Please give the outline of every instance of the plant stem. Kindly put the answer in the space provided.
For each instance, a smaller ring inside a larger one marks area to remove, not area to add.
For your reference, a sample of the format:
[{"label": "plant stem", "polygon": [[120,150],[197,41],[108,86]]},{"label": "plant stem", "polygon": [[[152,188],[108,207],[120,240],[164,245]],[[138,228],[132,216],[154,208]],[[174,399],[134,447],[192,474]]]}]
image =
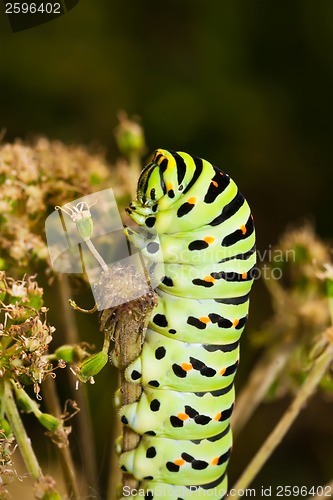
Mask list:
[{"label": "plant stem", "polygon": [[29,473],[34,479],[40,479],[43,475],[36,456],[32,447],[31,442],[26,432],[22,422],[14,400],[10,384],[9,382],[5,382],[5,412],[16,440],[22,456]]},{"label": "plant stem", "polygon": [[[124,405],[132,404],[138,400],[142,391],[142,386],[126,380],[124,373],[127,367],[140,355],[147,327],[152,311],[156,304],[155,294],[150,288],[148,291],[146,280],[134,267],[118,263],[117,265],[109,269],[108,273],[99,285],[100,289],[98,293],[106,298],[106,305],[116,298],[119,305],[114,307],[105,308],[100,317],[100,328],[108,338],[114,337],[115,344],[112,358],[114,363],[121,372],[121,384],[119,404]],[[124,426],[121,452],[125,452],[135,449],[141,437],[128,426]],[[115,497],[114,488],[118,488],[119,472],[114,461],[112,461],[114,475],[111,479],[107,496],[108,500]],[[123,486],[128,486],[132,489],[138,487],[138,481],[129,473],[123,472]]]},{"label": "plant stem", "polygon": [[[78,433],[80,442],[84,444],[82,451],[85,469],[84,477],[80,483],[82,497],[83,495],[82,489],[98,492],[98,474],[95,457],[95,449],[90,412],[86,396],[85,386],[80,383],[76,391],[72,390],[72,395],[81,410],[77,416],[78,422]],[[59,296],[61,307],[61,313],[63,317],[65,328],[66,342],[70,344],[79,344],[79,338],[77,326],[73,309],[68,305],[68,301],[71,296],[71,290],[68,278],[64,275],[58,278]],[[73,387],[71,383],[70,387]]]},{"label": "plant stem", "polygon": [[[79,498],[79,489],[72,457],[70,447],[57,447],[57,451],[60,457],[67,492],[70,498]],[[56,389],[55,379],[48,377],[44,380],[42,389],[44,400],[45,400],[47,409],[54,415],[59,418],[61,418],[61,409]]]},{"label": "plant stem", "polygon": [[247,383],[244,389],[236,399],[235,409],[232,418],[232,425],[233,435],[237,436],[250,418],[258,406],[265,396],[269,388],[272,384],[285,365],[294,346],[291,342],[285,342],[277,353],[275,349],[266,352],[251,372]]},{"label": "plant stem", "polygon": [[[110,459],[109,476],[109,482],[107,492],[107,500],[115,500],[119,499],[118,493],[121,488],[119,486],[122,482],[122,472],[119,466],[118,459],[114,451],[114,443],[111,447]],[[111,437],[111,441],[115,442],[118,437],[122,436],[123,430],[123,426],[117,414],[112,428]],[[121,385],[121,374],[118,370],[118,387],[122,386]]]},{"label": "plant stem", "polygon": [[[252,460],[239,479],[234,486],[236,492],[247,488],[278,445],[298,415],[304,407],[304,405],[313,393],[320,382],[322,378],[333,359],[333,344],[329,343],[320,356],[316,359],[310,372],[294,400],[279,422]],[[232,498],[239,499],[239,495]]]},{"label": "plant stem", "polygon": [[[121,385],[122,405],[130,404],[137,401],[140,397],[142,390],[142,385],[126,381],[124,372],[128,365],[132,362],[139,356],[141,351],[147,324],[147,318],[152,308],[150,305],[151,297],[145,298],[140,298],[119,306],[115,329],[115,351],[121,373]],[[122,452],[131,450],[137,447],[140,439],[139,435],[129,427],[125,426],[123,429]],[[123,473],[123,486],[128,486],[131,488],[138,488],[138,482],[131,474]]]}]

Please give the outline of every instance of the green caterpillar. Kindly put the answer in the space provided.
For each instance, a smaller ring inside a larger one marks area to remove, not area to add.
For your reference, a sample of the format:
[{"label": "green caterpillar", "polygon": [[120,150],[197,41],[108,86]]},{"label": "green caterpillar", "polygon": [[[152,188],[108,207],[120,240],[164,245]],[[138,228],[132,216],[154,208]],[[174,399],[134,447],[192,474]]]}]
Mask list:
[{"label": "green caterpillar", "polygon": [[[145,229],[145,236],[127,228],[128,237],[150,261],[150,271],[161,281],[157,289],[158,303],[152,314],[140,356],[126,369],[126,380],[143,385],[143,392],[138,402],[121,407],[120,414],[122,422],[142,436],[136,449],[122,454],[120,458],[121,467],[140,481],[140,489],[145,492],[145,499],[166,498],[181,500],[204,498],[223,499],[227,490],[226,470],[232,443],[230,423],[234,400],[234,388],[233,383],[239,360],[239,340],[247,319],[250,293],[256,261],[254,224],[249,206],[235,184],[226,173],[204,160],[185,153],[157,149],[150,163],[142,171],[138,184],[137,200],[131,203],[127,211],[135,222]],[[134,494],[123,490],[123,498],[135,498]]]}]

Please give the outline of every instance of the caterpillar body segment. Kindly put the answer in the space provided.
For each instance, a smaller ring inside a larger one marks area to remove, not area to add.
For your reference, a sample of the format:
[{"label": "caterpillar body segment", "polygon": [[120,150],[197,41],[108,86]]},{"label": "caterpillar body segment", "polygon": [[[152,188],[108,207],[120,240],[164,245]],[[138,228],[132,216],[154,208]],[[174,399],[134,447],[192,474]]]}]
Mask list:
[{"label": "caterpillar body segment", "polygon": [[229,297],[222,299],[197,299],[176,296],[157,289],[158,303],[151,316],[152,329],[164,336],[190,343],[195,339],[203,344],[226,345],[239,341],[242,332],[247,319],[248,309],[248,292],[238,297]]},{"label": "caterpillar body segment", "polygon": [[229,386],[232,382],[237,368],[239,355],[239,345],[237,341],[224,350],[222,346],[215,350],[211,350],[209,345],[194,343],[189,344],[170,338],[163,338],[160,334],[149,329],[146,334],[141,354],[126,370],[125,375],[128,381],[140,383],[144,386],[161,387],[172,390],[188,392],[200,392],[203,380],[205,380],[205,390],[214,391]]},{"label": "caterpillar body segment", "polygon": [[[196,443],[189,441],[169,439],[158,437],[144,435],[141,439],[139,446],[134,450],[122,454],[120,458],[120,463],[122,470],[127,471],[135,470],[137,478],[140,480],[152,478],[157,481],[162,481],[170,484],[181,485],[199,485],[209,483],[215,481],[221,477],[225,472],[230,453],[231,445],[231,432],[224,432],[218,440],[209,439],[203,439]],[[186,451],[184,451],[184,444],[186,444]]]},{"label": "caterpillar body segment", "polygon": [[[192,264],[196,265],[200,261],[207,262],[219,262],[226,259],[233,259],[236,255],[248,252],[253,248],[255,244],[254,225],[252,217],[247,207],[245,207],[240,214],[236,214],[233,220],[226,221],[224,227],[210,227],[204,226],[198,229],[185,232],[166,234],[157,232],[158,238],[154,238],[156,233],[152,231],[152,236],[147,235],[146,240],[142,240],[142,235],[134,233],[133,229],[128,229],[128,236],[137,246],[142,248],[142,252],[148,259],[168,263],[178,262],[184,264]],[[246,240],[246,244],[241,240]]]},{"label": "caterpillar body segment", "polygon": [[[123,407],[120,412],[121,420],[131,427],[134,431],[141,435],[153,433],[157,436],[181,439],[196,439],[199,431],[202,438],[217,436],[226,430],[230,424],[230,418],[232,413],[234,401],[234,388],[231,384],[222,390],[206,392],[187,392],[173,391],[146,386],[138,402]],[[156,400],[160,403],[157,411],[157,407]]]}]

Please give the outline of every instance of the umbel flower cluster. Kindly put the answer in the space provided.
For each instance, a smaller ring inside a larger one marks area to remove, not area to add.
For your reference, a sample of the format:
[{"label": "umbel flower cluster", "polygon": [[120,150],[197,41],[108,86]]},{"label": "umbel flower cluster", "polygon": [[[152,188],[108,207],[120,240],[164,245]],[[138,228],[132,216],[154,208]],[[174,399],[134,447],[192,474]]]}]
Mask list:
[{"label": "umbel flower cluster", "polygon": [[101,351],[91,355],[79,344],[66,344],[59,347],[52,353],[48,350],[56,329],[47,322],[47,309],[43,304],[43,290],[38,284],[34,277],[28,277],[17,281],[0,271],[0,499],[9,498],[6,483],[17,476],[13,455],[17,447],[20,451],[30,476],[36,480],[35,489],[35,498],[42,500],[60,500],[61,497],[55,488],[55,483],[52,478],[43,474],[23,424],[21,414],[26,413],[33,414],[41,425],[46,430],[45,434],[60,448],[68,447],[68,435],[72,428],[64,423],[78,411],[77,403],[70,401],[66,401],[64,414],[56,416],[41,410],[37,400],[41,401],[41,386],[48,377],[55,378],[55,369],[64,368],[70,363],[72,371],[81,382],[93,382],[93,378],[107,362],[110,339],[107,338]]},{"label": "umbel flower cluster", "polygon": [[[282,255],[288,255],[288,258],[266,263],[269,267],[281,270],[281,280],[270,279],[263,281],[270,293],[273,310],[273,314],[260,330],[253,334],[254,343],[272,351],[285,347],[284,368],[268,393],[268,397],[277,397],[296,392],[306,376],[310,363],[322,349],[324,344],[329,341],[325,332],[331,322],[332,305],[331,298],[333,294],[333,277],[330,250],[326,244],[319,239],[310,225],[305,225],[287,231],[281,238],[276,247]],[[320,386],[327,393],[331,393],[333,388],[332,372],[328,371],[321,381]]]},{"label": "umbel flower cluster", "polygon": [[53,367],[46,354],[55,328],[46,323],[45,317],[47,309],[43,307],[42,290],[34,279],[30,277],[26,280],[16,281],[11,278],[6,278],[5,274],[0,272],[0,286],[1,316],[2,322],[0,326],[1,346],[0,373],[2,379],[10,379],[16,382],[18,386],[33,384],[35,393],[39,399],[40,385],[46,376],[52,373]]},{"label": "umbel flower cluster", "polygon": [[[18,281],[6,276],[4,272],[0,272],[0,432],[0,475],[3,479],[0,492],[2,498],[6,498],[5,478],[9,479],[16,474],[12,459],[12,455],[17,444],[20,449],[23,457],[28,466],[31,476],[37,481],[36,485],[45,493],[39,498],[60,498],[54,487],[53,479],[44,477],[39,466],[22,422],[19,410],[33,414],[42,426],[46,429],[49,436],[60,448],[68,445],[68,435],[70,428],[64,426],[63,419],[41,411],[36,401],[41,399],[40,392],[40,384],[49,376],[54,376],[54,367],[51,361],[55,357],[48,354],[49,345],[52,339],[54,328],[47,323],[46,316],[47,309],[43,306],[43,291],[32,277]],[[31,397],[26,390],[29,386],[33,386],[35,397]],[[64,361],[59,359],[56,367],[65,367]]]}]

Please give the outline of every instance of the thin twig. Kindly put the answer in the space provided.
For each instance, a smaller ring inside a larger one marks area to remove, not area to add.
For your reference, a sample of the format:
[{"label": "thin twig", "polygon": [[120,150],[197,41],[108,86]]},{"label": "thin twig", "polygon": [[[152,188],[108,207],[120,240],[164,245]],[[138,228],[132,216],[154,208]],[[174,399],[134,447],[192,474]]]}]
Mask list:
[{"label": "thin twig", "polygon": [[[57,452],[60,457],[67,492],[70,498],[79,498],[79,491],[78,482],[76,477],[75,468],[70,448],[67,446],[65,447],[57,447]],[[42,388],[44,398],[48,411],[56,417],[61,418],[61,408],[58,396],[56,390],[56,385],[55,380],[51,377],[47,377],[44,381]]]},{"label": "thin twig", "polygon": [[276,349],[266,352],[251,372],[247,384],[241,393],[237,395],[234,413],[233,412],[232,423],[233,434],[235,438],[241,431],[267,393],[268,390],[284,367],[295,345],[290,342],[285,342],[277,353]]},{"label": "thin twig", "polygon": [[[122,478],[122,472],[119,466],[118,458],[115,453],[115,447],[114,443],[116,439],[122,436],[123,430],[121,421],[120,421],[118,414],[112,427],[111,438],[111,449],[110,454],[109,483],[107,489],[107,500],[115,500],[119,499],[119,497],[117,489],[120,484],[121,486]],[[122,386],[121,385],[121,375],[118,371],[118,387]]]},{"label": "thin twig", "polygon": [[[95,456],[95,449],[89,407],[87,403],[85,388],[84,384],[79,384],[76,391],[72,390],[73,399],[75,399],[81,411],[78,415],[78,427],[79,441],[84,444],[82,451],[84,463],[85,475],[85,480],[82,479],[80,483],[81,487],[85,488],[85,494],[89,491],[93,491],[98,492],[98,484],[97,480],[98,474]],[[79,336],[73,308],[69,307],[68,300],[71,295],[71,291],[68,279],[64,274],[58,280],[59,292],[62,314],[65,325],[65,330],[66,342],[70,344],[75,344],[79,343]],[[73,388],[72,383],[69,387]],[[83,497],[85,495],[81,493]]]},{"label": "thin twig", "polygon": [[[257,453],[234,486],[233,489],[238,492],[247,488],[251,483],[280,442],[289,429],[296,418],[303,408],[305,404],[317,387],[333,359],[333,344],[330,342],[320,356],[316,359],[312,368],[296,397],[277,425]],[[237,496],[232,497],[236,500],[241,497]]]},{"label": "thin twig", "polygon": [[42,471],[36,456],[32,447],[31,442],[26,432],[16,406],[9,381],[5,381],[5,412],[16,440],[27,469],[32,478],[37,479],[35,480],[42,478]]}]

